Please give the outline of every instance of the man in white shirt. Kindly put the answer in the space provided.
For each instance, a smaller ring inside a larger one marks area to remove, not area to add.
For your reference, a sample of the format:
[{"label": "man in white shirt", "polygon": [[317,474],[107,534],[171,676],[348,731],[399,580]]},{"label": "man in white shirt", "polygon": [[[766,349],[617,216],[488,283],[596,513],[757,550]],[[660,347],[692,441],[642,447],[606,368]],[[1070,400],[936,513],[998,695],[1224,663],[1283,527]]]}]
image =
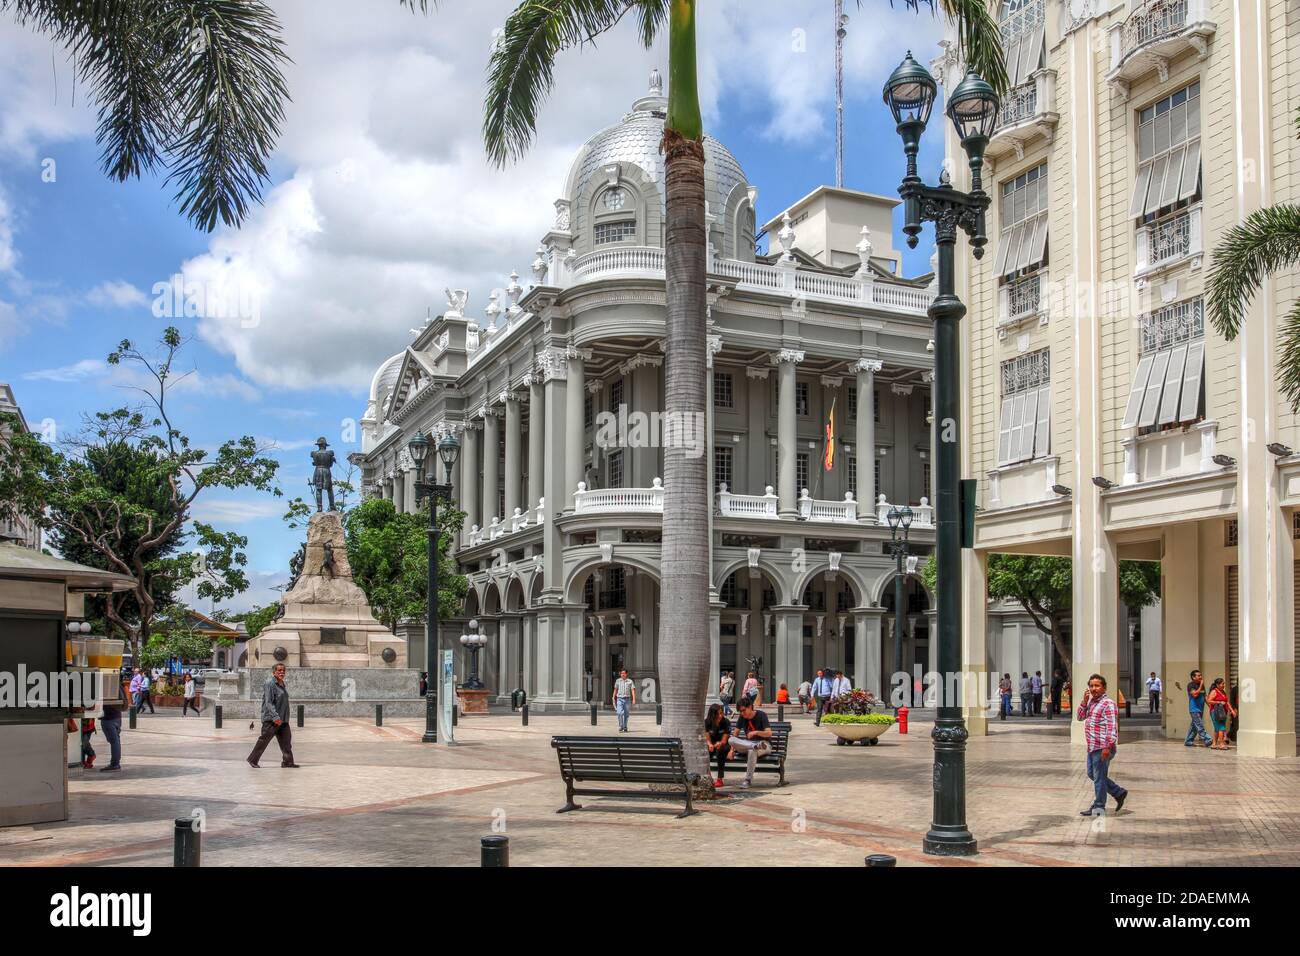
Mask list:
[{"label": "man in white shirt", "polygon": [[837,670],[832,685],[832,697],[836,698],[852,693],[852,683],[844,676],[842,671]]},{"label": "man in white shirt", "polygon": [[1146,682],[1146,687],[1148,692],[1149,704],[1149,713],[1158,715],[1160,706],[1160,697],[1162,690],[1162,680],[1157,676],[1156,672],[1152,671]]},{"label": "man in white shirt", "polygon": [[812,685],[810,681],[805,678],[802,683],[798,686],[797,695],[804,713],[812,709],[811,699],[812,695]]},{"label": "man in white shirt", "polygon": [[613,702],[615,707],[620,732],[628,732],[628,721],[630,713],[630,709],[636,702],[635,683],[627,677],[629,672],[625,669],[620,671],[620,676],[615,682],[613,694]]}]

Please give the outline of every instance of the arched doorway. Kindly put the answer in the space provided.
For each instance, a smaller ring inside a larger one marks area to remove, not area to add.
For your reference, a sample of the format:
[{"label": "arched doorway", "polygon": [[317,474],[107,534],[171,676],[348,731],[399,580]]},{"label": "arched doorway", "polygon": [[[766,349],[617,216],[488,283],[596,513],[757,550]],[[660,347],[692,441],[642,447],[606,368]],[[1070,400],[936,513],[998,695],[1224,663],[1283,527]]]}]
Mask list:
[{"label": "arched doorway", "polygon": [[739,696],[744,686],[747,675],[755,660],[762,658],[755,675],[763,685],[763,700],[775,699],[776,653],[776,622],[774,608],[782,604],[780,587],[776,576],[765,567],[742,567],[729,572],[719,586],[719,596],[724,605],[719,615],[719,673],[711,676],[710,694],[715,692],[722,672],[733,673],[736,679],[735,694]]},{"label": "arched doorway", "polygon": [[[931,651],[935,637],[931,632],[933,624],[930,596],[919,577],[904,573],[902,614],[895,613],[897,575],[891,575],[885,583],[879,604],[885,609],[881,629],[881,673],[886,676],[884,682],[886,690],[896,686],[895,673],[906,672],[908,685],[914,690],[917,679],[924,681],[924,676],[930,669]],[[901,661],[895,662],[896,628],[901,620],[902,631],[901,646]]]},{"label": "arched doorway", "polygon": [[807,609],[803,614],[804,664],[801,676],[808,679],[817,669],[838,670],[847,675],[855,675],[855,624],[851,609],[861,605],[861,598],[853,582],[845,573],[818,572],[808,580],[802,592],[800,603]]},{"label": "arched doorway", "polygon": [[658,673],[657,662],[660,594],[658,582],[654,575],[643,569],[616,561],[580,571],[570,582],[571,593],[576,592],[585,608],[583,616],[583,697],[606,706],[613,692],[613,683],[622,669],[626,669],[643,699],[647,698],[647,687],[654,687],[657,700]]}]

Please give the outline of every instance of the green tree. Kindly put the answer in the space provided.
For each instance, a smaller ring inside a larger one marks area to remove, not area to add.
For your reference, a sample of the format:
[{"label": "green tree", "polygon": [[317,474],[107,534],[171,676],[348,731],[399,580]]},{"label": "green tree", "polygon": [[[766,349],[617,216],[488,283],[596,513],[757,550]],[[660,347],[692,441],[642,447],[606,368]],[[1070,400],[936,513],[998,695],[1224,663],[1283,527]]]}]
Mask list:
[{"label": "green tree", "polygon": [[[416,513],[398,513],[390,499],[371,498],[352,508],[344,518],[348,558],[356,582],[364,591],[376,615],[385,626],[393,630],[400,621],[411,618],[424,619],[427,609],[428,539],[429,516],[427,503]],[[462,613],[468,583],[449,554],[450,546],[462,528],[465,514],[444,504],[438,508],[439,547],[438,584],[438,614],[443,620]]]},{"label": "green tree", "polygon": [[[1072,657],[1070,645],[1065,641],[1063,626],[1072,613],[1072,560],[1064,557],[994,553],[989,556],[987,570],[989,601],[1009,600],[1019,605],[1031,618],[1038,629],[1051,638],[1068,680],[1071,668]],[[1160,567],[1158,562],[1125,560],[1119,565],[1119,597],[1128,608],[1136,609],[1152,605],[1160,597]],[[939,587],[935,562],[931,556],[921,568],[922,577],[939,601],[943,599]]]},{"label": "green tree", "polygon": [[252,610],[231,615],[229,621],[236,623],[242,622],[250,638],[256,637],[260,632],[274,620],[281,606],[280,602],[274,602]]},{"label": "green tree", "polygon": [[[20,514],[31,515],[58,541],[72,543],[86,564],[135,577],[132,609],[111,601],[105,608],[105,620],[131,643],[133,654],[146,646],[161,594],[167,599],[183,586],[194,584],[197,596],[214,601],[226,600],[247,588],[245,536],[218,530],[208,523],[187,520],[193,503],[211,488],[250,488],[280,494],[273,482],[279,462],[264,456],[252,436],[226,441],[213,453],[195,447],[170,419],[167,397],[177,378],[172,370],[182,343],[178,330],[167,328],[157,357],[146,355],[125,339],[107,360],[141,367],[149,384],[138,387],[153,406],[151,418],[137,410],[121,408],[95,415],[93,432],[60,451],[13,426],[0,459],[0,518]],[[130,450],[123,463],[131,471],[125,477],[110,469],[108,482],[92,462],[101,451],[118,447],[123,442]],[[189,549],[167,551],[170,542]]]},{"label": "green tree", "polygon": [[103,173],[120,182],[165,170],[181,212],[196,226],[211,231],[218,221],[238,226],[270,177],[265,163],[278,137],[288,93],[281,69],[287,60],[278,19],[260,0],[0,0],[0,10],[65,48],[75,74],[98,104],[97,136]]},{"label": "green tree", "polygon": [[190,609],[180,604],[173,604],[158,616],[156,632],[150,634],[139,656],[141,666],[149,668],[163,665],[168,659],[178,659],[184,662],[208,661],[212,656],[212,640],[194,628],[189,618]]},{"label": "green tree", "polygon": [[[541,104],[554,85],[554,63],[560,52],[590,43],[633,13],[642,45],[648,48],[666,31],[669,81],[667,109],[661,148],[665,158],[665,413],[677,422],[705,421],[707,273],[703,128],[697,88],[696,0],[523,0],[509,16],[491,54],[483,130],[488,156],[500,166],[523,155],[532,141]],[[665,505],[662,526],[662,595],[658,660],[664,734],[686,741],[688,768],[707,780],[708,764],[700,717],[710,685],[708,633],[699,623],[707,620],[710,579],[707,547],[710,485],[707,459],[681,443],[667,443],[664,452]],[[1000,90],[1007,86],[999,29],[986,0],[937,0],[945,16],[957,25],[965,59]],[[428,10],[430,0],[402,0],[403,4]],[[919,0],[905,0],[914,9]]]},{"label": "green tree", "polygon": [[[1213,252],[1208,279],[1210,321],[1215,331],[1229,341],[1233,341],[1239,333],[1247,308],[1267,277],[1295,269],[1300,262],[1300,204],[1279,204],[1255,211],[1242,222],[1226,231]],[[1280,324],[1276,348],[1279,389],[1294,411],[1300,411],[1300,300],[1296,300]],[[1296,126],[1300,128],[1299,113]]]}]

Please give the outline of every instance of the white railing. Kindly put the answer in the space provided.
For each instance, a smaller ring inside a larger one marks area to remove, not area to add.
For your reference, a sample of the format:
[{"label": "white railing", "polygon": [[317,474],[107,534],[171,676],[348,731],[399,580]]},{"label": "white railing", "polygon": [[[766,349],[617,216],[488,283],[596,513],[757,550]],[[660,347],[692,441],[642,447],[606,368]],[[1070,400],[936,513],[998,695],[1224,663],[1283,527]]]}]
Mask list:
[{"label": "white railing", "polygon": [[1041,305],[1041,274],[1035,273],[1015,280],[1008,285],[1008,302],[1007,319],[1015,319],[1039,313]]},{"label": "white railing", "polygon": [[818,522],[857,523],[857,505],[852,492],[846,492],[844,500],[840,501],[814,499],[810,497],[807,488],[803,490],[798,502],[800,517],[804,520]]},{"label": "white railing", "polygon": [[[913,516],[911,527],[930,528],[934,527],[934,510],[927,497],[921,497],[919,505],[910,506]],[[888,526],[888,517],[890,509],[897,506],[887,501],[886,497],[883,493],[878,496],[876,508],[878,525]]]},{"label": "white railing", "polygon": [[664,489],[661,478],[654,478],[652,488],[628,488],[588,489],[585,482],[579,482],[575,495],[575,514],[618,513],[663,513]]},{"label": "white railing", "polygon": [[473,524],[468,534],[468,546],[473,547],[483,543],[485,537],[485,533],[477,524]]},{"label": "white railing", "polygon": [[[1174,56],[1184,46],[1195,49],[1203,59],[1208,49],[1205,41],[1217,31],[1217,25],[1210,18],[1210,0],[1150,0],[1137,7],[1124,22],[1111,28],[1111,70],[1113,77],[1122,75],[1130,60],[1139,64],[1138,71],[1151,68],[1136,54],[1148,49],[1162,57]],[[1137,77],[1135,71],[1128,79]]]},{"label": "white railing", "polygon": [[1202,237],[1202,204],[1198,202],[1194,205],[1162,219],[1139,226],[1136,235],[1136,271],[1139,275],[1148,270],[1187,258],[1198,260],[1203,254]]},{"label": "white railing", "polygon": [[517,507],[513,515],[505,519],[493,517],[486,528],[481,528],[476,524],[472,525],[467,535],[467,547],[473,547],[496,540],[501,537],[539,527],[545,523],[545,498],[539,498],[537,508],[526,511]]},{"label": "white railing", "polygon": [[772,486],[767,486],[763,495],[748,495],[729,493],[726,483],[722,483],[717,496],[719,514],[726,517],[765,518],[778,518],[778,498]]},{"label": "white railing", "polygon": [[1188,0],[1153,0],[1138,9],[1125,21],[1123,29],[1124,53],[1128,53],[1138,47],[1178,32],[1187,26]]},{"label": "white railing", "polygon": [[[709,268],[716,274],[736,279],[740,289],[775,292],[787,291],[792,297],[796,295],[822,300],[872,306],[893,311],[926,312],[935,294],[926,289],[879,280],[833,275],[734,259],[715,258]],[[563,270],[560,283],[567,285],[627,275],[663,276],[665,267],[665,251],[657,247],[630,246],[593,252],[578,258]]]},{"label": "white railing", "polygon": [[1034,116],[1038,108],[1037,85],[1035,80],[1031,79],[1008,91],[1002,103],[997,126],[997,130],[1015,125]]}]

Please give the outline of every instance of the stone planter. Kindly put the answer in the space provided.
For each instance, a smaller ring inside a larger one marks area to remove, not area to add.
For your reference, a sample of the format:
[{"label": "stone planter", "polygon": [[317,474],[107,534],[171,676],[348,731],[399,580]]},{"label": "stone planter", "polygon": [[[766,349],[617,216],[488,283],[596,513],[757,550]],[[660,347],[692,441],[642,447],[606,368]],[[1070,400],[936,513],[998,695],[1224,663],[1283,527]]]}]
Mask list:
[{"label": "stone planter", "polygon": [[874,723],[872,724],[821,724],[822,729],[827,730],[832,733],[838,738],[837,745],[850,745],[861,741],[865,745],[877,745],[879,737],[893,725],[889,724]]}]

